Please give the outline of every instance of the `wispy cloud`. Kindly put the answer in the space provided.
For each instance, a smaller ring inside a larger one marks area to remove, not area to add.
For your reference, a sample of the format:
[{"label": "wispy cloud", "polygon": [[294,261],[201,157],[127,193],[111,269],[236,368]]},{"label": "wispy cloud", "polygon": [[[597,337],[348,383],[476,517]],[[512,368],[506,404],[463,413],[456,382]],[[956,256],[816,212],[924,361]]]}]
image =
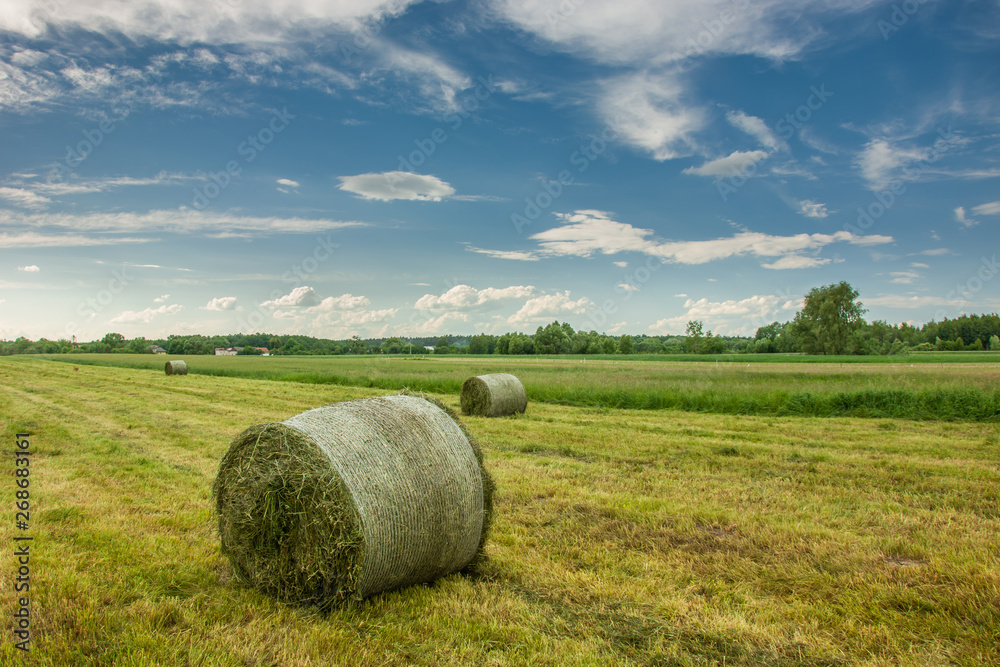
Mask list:
[{"label": "wispy cloud", "polygon": [[962,205],[954,209],[955,217],[956,221],[962,225],[962,226],[967,228],[975,226],[979,224],[978,220],[967,218],[965,209]]},{"label": "wispy cloud", "polygon": [[382,172],[338,177],[341,182],[338,187],[342,190],[356,194],[365,199],[385,201],[397,200],[440,201],[455,194],[455,188],[435,176],[398,171]]},{"label": "wispy cloud", "polygon": [[147,308],[141,311],[125,311],[109,320],[109,324],[116,324],[137,323],[148,324],[158,317],[164,315],[173,315],[183,310],[183,306],[178,304],[162,305],[156,308]]},{"label": "wispy cloud", "polygon": [[736,151],[727,156],[707,162],[697,167],[684,168],[683,173],[688,174],[711,177],[718,179],[744,173],[755,164],[768,157],[769,153],[761,150],[752,151]]}]

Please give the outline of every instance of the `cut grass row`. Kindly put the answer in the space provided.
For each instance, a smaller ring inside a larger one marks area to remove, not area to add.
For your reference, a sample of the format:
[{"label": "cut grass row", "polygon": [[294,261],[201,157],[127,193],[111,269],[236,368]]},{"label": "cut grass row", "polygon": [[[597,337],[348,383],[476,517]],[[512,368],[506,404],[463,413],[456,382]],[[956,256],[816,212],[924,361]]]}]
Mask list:
[{"label": "cut grass row", "polygon": [[[190,372],[197,374],[391,390],[405,389],[456,396],[468,376],[494,372],[512,372],[524,382],[530,401],[568,406],[651,410],[668,409],[738,415],[889,418],[988,422],[1000,420],[1000,364],[916,364],[912,366],[881,364],[761,364],[653,361],[612,359],[524,358],[449,358],[281,357],[188,357]],[[58,355],[50,359],[78,364],[111,365],[162,372],[163,355]]]}]

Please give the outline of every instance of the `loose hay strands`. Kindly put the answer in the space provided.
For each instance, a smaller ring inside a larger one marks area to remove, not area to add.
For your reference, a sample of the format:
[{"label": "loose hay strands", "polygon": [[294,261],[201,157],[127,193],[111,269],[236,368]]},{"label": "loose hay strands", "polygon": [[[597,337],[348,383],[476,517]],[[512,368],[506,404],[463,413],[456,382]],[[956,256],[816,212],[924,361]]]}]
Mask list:
[{"label": "loose hay strands", "polygon": [[504,416],[525,412],[527,404],[526,391],[518,378],[513,375],[501,373],[470,377],[463,383],[461,391],[461,408],[463,414],[490,417]]},{"label": "loose hay strands", "polygon": [[166,375],[188,375],[188,368],[185,362],[181,360],[167,361],[165,367],[165,371]]},{"label": "loose hay strands", "polygon": [[474,566],[480,559],[492,516],[493,482],[483,466],[479,445],[447,411],[417,396],[400,395],[344,402],[311,410],[282,422],[252,426],[237,437],[224,456],[213,487],[223,553],[229,558],[237,578],[286,602],[315,604],[322,608],[433,579]]}]

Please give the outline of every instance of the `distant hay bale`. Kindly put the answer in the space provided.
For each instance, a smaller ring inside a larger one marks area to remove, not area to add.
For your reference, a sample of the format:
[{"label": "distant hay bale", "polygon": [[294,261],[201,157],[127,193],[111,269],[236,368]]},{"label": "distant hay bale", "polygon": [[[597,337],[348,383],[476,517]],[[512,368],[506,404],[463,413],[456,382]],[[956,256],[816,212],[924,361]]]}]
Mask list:
[{"label": "distant hay bale", "polygon": [[460,398],[462,413],[468,415],[494,417],[511,415],[515,413],[522,413],[526,410],[527,402],[526,392],[520,380],[513,375],[501,373],[470,377],[462,385]]},{"label": "distant hay bale", "polygon": [[213,489],[222,548],[238,579],[286,602],[318,605],[322,608],[431,580],[457,571],[471,569],[480,561],[492,515],[493,480],[484,468],[478,444],[446,407],[409,394],[349,401],[310,410],[281,422],[252,426],[234,439],[222,460]]},{"label": "distant hay bale", "polygon": [[166,362],[165,367],[165,371],[166,375],[188,375],[188,368],[185,361],[180,360]]}]

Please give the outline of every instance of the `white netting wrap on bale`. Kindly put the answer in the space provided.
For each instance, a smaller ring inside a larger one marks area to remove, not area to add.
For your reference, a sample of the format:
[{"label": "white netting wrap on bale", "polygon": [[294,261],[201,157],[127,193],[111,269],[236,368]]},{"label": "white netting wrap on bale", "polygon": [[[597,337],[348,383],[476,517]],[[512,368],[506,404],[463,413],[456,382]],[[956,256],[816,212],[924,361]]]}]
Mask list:
[{"label": "white netting wrap on bale", "polygon": [[325,606],[345,599],[358,599],[408,585],[429,581],[470,566],[481,554],[492,512],[492,482],[482,465],[481,451],[459,422],[437,404],[415,396],[399,395],[344,402],[304,412],[283,422],[253,426],[235,439],[222,461],[214,489],[223,549],[239,578],[286,601],[309,602]]},{"label": "white netting wrap on bale", "polygon": [[527,398],[525,388],[515,375],[499,373],[471,377],[463,383],[460,398],[462,413],[468,415],[495,417],[522,413],[526,410]]},{"label": "white netting wrap on bale", "polygon": [[184,375],[188,374],[188,368],[185,362],[181,360],[167,361],[165,367],[165,375]]}]

